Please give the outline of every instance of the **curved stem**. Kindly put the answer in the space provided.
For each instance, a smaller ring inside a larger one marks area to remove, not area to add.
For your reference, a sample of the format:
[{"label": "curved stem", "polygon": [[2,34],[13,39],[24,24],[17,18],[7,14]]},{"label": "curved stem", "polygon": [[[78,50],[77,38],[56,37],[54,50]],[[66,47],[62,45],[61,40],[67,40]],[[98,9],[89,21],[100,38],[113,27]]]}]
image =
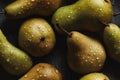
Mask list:
[{"label": "curved stem", "polygon": [[70,33],[62,27],[59,26],[59,24],[56,24],[57,27],[64,32],[67,36],[71,37],[72,34]]},{"label": "curved stem", "polygon": [[112,15],[115,16],[120,15],[120,12],[116,12]]},{"label": "curved stem", "polygon": [[6,13],[4,9],[1,9],[0,12],[0,14],[5,14]]},{"label": "curved stem", "polygon": [[97,20],[101,21],[99,22],[106,26],[109,26],[109,23],[106,23],[99,19]]}]

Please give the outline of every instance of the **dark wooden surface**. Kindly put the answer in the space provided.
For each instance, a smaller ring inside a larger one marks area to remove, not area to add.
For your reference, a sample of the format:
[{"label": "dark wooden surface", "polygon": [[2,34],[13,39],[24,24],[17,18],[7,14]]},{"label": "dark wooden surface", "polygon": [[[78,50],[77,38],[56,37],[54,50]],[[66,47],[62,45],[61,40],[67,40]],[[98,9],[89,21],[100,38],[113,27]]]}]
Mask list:
[{"label": "dark wooden surface", "polygon": [[[62,73],[63,79],[64,80],[79,80],[80,77],[83,76],[83,75],[76,73],[70,70],[67,64],[66,57],[67,51],[67,47],[65,37],[61,36],[57,34],[57,42],[53,51],[47,55],[43,57],[37,58],[31,56],[32,59],[34,63],[34,65],[37,63],[41,62],[45,62],[49,63],[53,65]],[[11,20],[6,18],[4,14],[0,14],[0,27],[9,41],[14,45],[19,48],[17,40],[18,38],[18,32],[21,24],[26,20],[33,17],[40,17],[42,16],[31,16],[23,19]],[[101,72],[107,75],[110,79],[111,80],[120,80],[120,63],[118,63],[112,60],[111,60],[108,56],[105,64],[103,68],[100,72]],[[0,80],[18,80],[18,78],[22,77],[20,76],[13,76],[9,74],[0,66]],[[113,9],[114,7],[114,12],[119,12],[120,10],[120,0],[110,0],[112,1]],[[4,8],[5,6],[9,4],[13,1],[15,0],[0,0],[0,10]],[[112,22],[120,26],[120,15],[116,16],[114,16]],[[49,17],[43,17],[44,18],[50,22],[51,20],[51,16]],[[72,1],[68,3],[69,4],[75,1],[75,0]],[[65,0],[68,1],[70,0]]]}]

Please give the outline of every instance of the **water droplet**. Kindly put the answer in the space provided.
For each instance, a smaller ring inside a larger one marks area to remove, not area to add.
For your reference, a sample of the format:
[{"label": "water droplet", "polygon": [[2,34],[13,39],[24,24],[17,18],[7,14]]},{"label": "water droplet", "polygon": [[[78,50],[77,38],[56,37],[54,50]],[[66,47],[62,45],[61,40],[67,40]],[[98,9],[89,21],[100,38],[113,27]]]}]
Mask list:
[{"label": "water droplet", "polygon": [[9,62],[10,62],[10,61],[9,57],[6,61]]},{"label": "water droplet", "polygon": [[31,79],[34,80],[36,79]]},{"label": "water droplet", "polygon": [[26,78],[27,76],[28,75],[23,76]]},{"label": "water droplet", "polygon": [[56,73],[58,73],[58,70],[55,70]]},{"label": "water droplet", "polygon": [[88,62],[87,58],[85,61],[86,62]]},{"label": "water droplet", "polygon": [[15,70],[18,70],[20,68],[16,67],[15,66]]},{"label": "water droplet", "polygon": [[18,14],[21,14],[23,12],[18,12]]},{"label": "water droplet", "polygon": [[70,16],[69,14],[68,18],[72,17]]},{"label": "water droplet", "polygon": [[39,72],[39,68],[35,70],[37,71],[38,72]]},{"label": "water droplet", "polygon": [[50,3],[51,2],[47,2],[48,6]]},{"label": "water droplet", "polygon": [[36,0],[31,0],[33,2]]},{"label": "water droplet", "polygon": [[44,77],[47,77],[47,75],[44,75]]},{"label": "water droplet", "polygon": [[99,60],[99,57],[95,58],[98,60]]},{"label": "water droplet", "polygon": [[45,45],[45,47],[48,47],[48,45]]},{"label": "water droplet", "polygon": [[41,73],[39,76],[42,77]]},{"label": "water droplet", "polygon": [[56,18],[56,22],[58,22],[58,18]]},{"label": "water droplet", "polygon": [[103,66],[101,65],[103,64],[99,64],[99,67]]}]

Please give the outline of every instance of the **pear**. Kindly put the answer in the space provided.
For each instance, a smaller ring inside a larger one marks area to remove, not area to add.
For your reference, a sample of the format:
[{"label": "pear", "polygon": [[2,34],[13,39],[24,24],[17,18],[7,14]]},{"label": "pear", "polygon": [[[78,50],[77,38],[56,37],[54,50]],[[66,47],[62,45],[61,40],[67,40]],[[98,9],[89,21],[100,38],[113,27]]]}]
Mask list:
[{"label": "pear", "polygon": [[52,22],[54,26],[58,33],[63,34],[63,32],[55,25],[57,24],[61,27],[62,27],[69,32],[72,31],[83,31],[98,32],[103,30],[105,26],[100,22],[108,23],[111,22],[113,14],[113,10],[110,0],[78,0],[78,1],[70,5],[63,6],[57,9],[53,15],[52,20]]},{"label": "pear", "polygon": [[14,46],[9,42],[8,41],[5,36],[2,32],[1,28],[0,31],[0,64],[9,74],[14,75],[22,75],[28,71],[32,66],[32,61],[30,57],[24,52],[18,48]]},{"label": "pear", "polygon": [[113,59],[118,62],[120,62],[120,30],[119,26],[113,23],[110,23],[105,27],[103,37],[106,48],[107,51],[109,56]]},{"label": "pear", "polygon": [[52,14],[59,6],[60,8],[61,3],[61,0],[53,0],[55,1],[51,0],[18,0],[14,1],[14,2],[10,4],[5,7],[6,16],[10,18],[23,18],[31,15],[35,15],[48,16]]},{"label": "pear", "polygon": [[33,19],[29,19],[24,22],[23,23],[20,28],[18,38],[18,42],[20,47],[32,55],[32,56],[39,57],[46,55],[52,51],[56,42],[56,39],[55,34],[52,28],[52,27],[45,19],[41,18],[31,18]]},{"label": "pear", "polygon": [[67,40],[68,51],[67,58],[68,65],[72,71],[73,70],[75,72],[79,73],[84,74],[92,72],[100,71],[100,70],[103,66],[105,62],[106,58],[106,53],[104,47],[101,42],[96,39],[95,39],[91,37],[76,31],[74,31],[70,32],[71,36],[68,37]]},{"label": "pear", "polygon": [[62,76],[60,72],[59,72],[57,68],[56,69],[53,65],[46,63],[37,63],[34,67],[23,76],[19,79],[17,80],[62,80]]},{"label": "pear", "polygon": [[80,78],[80,80],[110,80],[108,76],[102,73],[95,72],[97,73],[91,73],[87,74]]}]

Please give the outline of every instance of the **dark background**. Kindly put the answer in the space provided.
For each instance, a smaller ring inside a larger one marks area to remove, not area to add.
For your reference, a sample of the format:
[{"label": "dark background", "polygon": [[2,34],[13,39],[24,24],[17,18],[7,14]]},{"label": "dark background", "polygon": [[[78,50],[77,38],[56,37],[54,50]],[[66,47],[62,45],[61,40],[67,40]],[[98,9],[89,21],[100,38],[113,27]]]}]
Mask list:
[{"label": "dark background", "polygon": [[[70,70],[67,64],[66,59],[67,48],[66,41],[66,37],[60,35],[56,33],[57,42],[53,51],[47,55],[46,56],[37,58],[30,56],[32,59],[34,63],[34,65],[37,63],[42,62],[46,62],[51,64],[57,68],[62,74],[63,80],[79,80],[80,77],[83,76],[83,75],[76,73]],[[33,17],[41,17],[45,19],[50,23],[51,23],[51,16],[46,17],[38,16],[32,16],[26,17],[28,18],[14,20],[8,19],[5,17],[5,14],[0,14],[0,27],[8,40],[15,46],[19,48],[21,48],[18,45],[18,41],[17,43],[19,29],[21,24],[26,20]],[[120,80],[120,63],[118,63],[110,59],[109,56],[108,56],[104,66],[102,70],[99,72],[101,72],[107,75],[110,79],[111,80]],[[18,80],[18,78],[22,77],[20,76],[13,76],[9,74],[0,66],[0,80]],[[120,0],[111,0],[112,2],[113,8],[115,13],[116,12],[120,12]],[[0,0],[0,10],[2,10],[5,6],[9,4],[13,1],[16,1],[14,0]],[[118,25],[119,27],[120,25],[120,15],[116,16],[113,16],[113,18],[112,22]],[[64,5],[69,4],[71,4],[78,0],[65,0]]]}]

